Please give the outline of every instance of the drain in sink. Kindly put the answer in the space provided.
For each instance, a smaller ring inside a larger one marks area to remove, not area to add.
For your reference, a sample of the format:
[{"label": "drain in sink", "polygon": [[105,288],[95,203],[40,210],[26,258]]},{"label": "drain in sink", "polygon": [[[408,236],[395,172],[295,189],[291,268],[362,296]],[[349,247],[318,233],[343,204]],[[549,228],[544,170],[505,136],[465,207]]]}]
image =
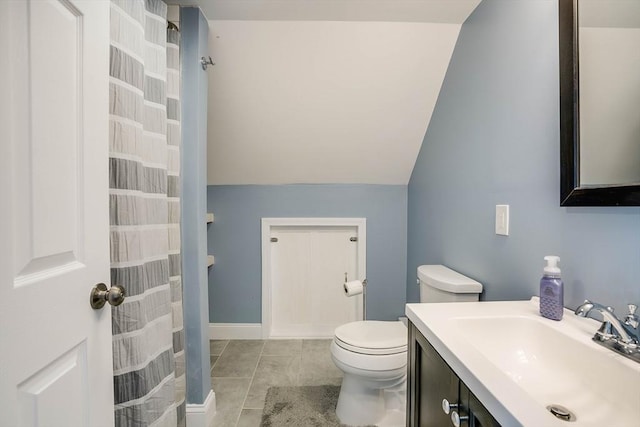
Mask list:
[{"label": "drain in sink", "polygon": [[569,410],[565,407],[561,405],[555,404],[551,404],[545,408],[550,411],[556,418],[566,421],[574,421],[578,418]]}]

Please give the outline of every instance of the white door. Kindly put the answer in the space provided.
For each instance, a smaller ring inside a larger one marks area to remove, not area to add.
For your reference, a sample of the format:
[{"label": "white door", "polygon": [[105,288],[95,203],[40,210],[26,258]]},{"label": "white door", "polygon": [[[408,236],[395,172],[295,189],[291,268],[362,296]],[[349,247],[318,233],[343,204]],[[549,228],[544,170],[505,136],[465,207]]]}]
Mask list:
[{"label": "white door", "polygon": [[359,278],[358,267],[358,244],[352,238],[357,236],[357,227],[271,227],[271,237],[278,240],[271,245],[272,283],[271,337],[332,337],[336,327],[342,324],[362,319],[362,295],[346,298],[343,286],[346,272],[349,281]]},{"label": "white door", "polygon": [[89,305],[90,290],[98,282],[109,283],[108,124],[109,2],[102,0],[1,0],[0,5],[0,139],[0,374],[0,426],[113,426],[113,393],[110,309],[94,310]]}]

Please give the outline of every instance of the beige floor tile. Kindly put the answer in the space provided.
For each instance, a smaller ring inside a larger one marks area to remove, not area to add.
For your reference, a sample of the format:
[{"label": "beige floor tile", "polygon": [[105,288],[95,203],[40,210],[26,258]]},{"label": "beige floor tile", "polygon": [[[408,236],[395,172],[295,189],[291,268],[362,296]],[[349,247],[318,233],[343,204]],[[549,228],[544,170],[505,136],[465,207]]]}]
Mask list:
[{"label": "beige floor tile", "polygon": [[265,341],[261,340],[230,340],[224,350],[224,354],[231,353],[236,354],[240,353],[245,354],[259,354],[261,353],[265,343]]},{"label": "beige floor tile", "polygon": [[301,354],[302,350],[302,340],[267,340],[265,344],[262,354],[264,355],[285,356],[290,356],[297,355]]},{"label": "beige floor tile", "polygon": [[269,387],[274,386],[301,385],[340,385],[342,380],[342,372],[336,367],[331,359],[330,350],[331,339],[311,340],[215,340],[210,342],[212,386],[216,394],[217,410],[213,427],[256,427],[260,425],[265,396]]},{"label": "beige floor tile", "polygon": [[264,345],[264,341],[246,340],[232,340],[227,345],[222,354],[220,355],[211,371],[212,377],[252,377],[256,368],[260,354]]},{"label": "beige floor tile", "polygon": [[304,339],[302,343],[302,352],[320,352],[324,351],[328,352],[333,339]]},{"label": "beige floor tile", "polygon": [[264,401],[268,388],[272,386],[280,386],[295,385],[298,379],[300,368],[300,356],[262,356],[259,362],[244,405],[244,408],[256,409],[264,407]]},{"label": "beige floor tile", "polygon": [[238,421],[244,400],[248,391],[251,380],[250,378],[212,378],[212,386],[216,396],[216,413],[213,423],[213,427],[234,427]]},{"label": "beige floor tile", "polygon": [[303,340],[303,348],[301,356],[301,362],[299,382],[309,385],[314,384],[318,384],[319,380],[342,377],[342,371],[336,367],[331,357],[329,348],[332,340]]},{"label": "beige floor tile", "polygon": [[229,340],[210,340],[210,355],[213,356],[218,356],[222,353],[229,342]]},{"label": "beige floor tile", "polygon": [[260,427],[262,418],[262,409],[243,409],[241,413],[240,417],[238,421],[237,427]]}]

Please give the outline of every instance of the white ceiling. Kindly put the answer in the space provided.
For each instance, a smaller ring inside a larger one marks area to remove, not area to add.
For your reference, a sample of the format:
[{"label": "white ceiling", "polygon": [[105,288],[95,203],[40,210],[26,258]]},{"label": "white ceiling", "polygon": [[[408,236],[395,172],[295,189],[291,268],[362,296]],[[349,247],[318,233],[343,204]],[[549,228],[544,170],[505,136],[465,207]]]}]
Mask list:
[{"label": "white ceiling", "polygon": [[363,21],[448,23],[461,24],[482,0],[167,0],[167,3],[188,6],[199,6],[207,18],[213,20],[258,20],[329,21]]},{"label": "white ceiling", "polygon": [[[209,185],[321,183],[407,184],[438,96],[462,24],[481,0],[212,0],[196,0],[210,20],[209,51],[216,65],[209,69],[208,120],[208,181]],[[175,0],[185,4],[190,0]]]}]

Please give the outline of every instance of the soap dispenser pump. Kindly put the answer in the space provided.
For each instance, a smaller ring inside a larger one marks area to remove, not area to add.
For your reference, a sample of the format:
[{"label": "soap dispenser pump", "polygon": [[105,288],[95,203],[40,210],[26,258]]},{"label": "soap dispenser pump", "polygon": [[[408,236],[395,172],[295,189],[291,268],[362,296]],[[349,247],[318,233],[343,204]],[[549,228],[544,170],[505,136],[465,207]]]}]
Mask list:
[{"label": "soap dispenser pump", "polygon": [[561,259],[557,256],[545,256],[544,259],[547,263],[544,269],[543,277],[540,281],[540,305],[539,309],[542,316],[553,320],[561,320],[563,315],[564,299],[563,291],[564,286],[561,277],[561,271],[558,265]]}]

